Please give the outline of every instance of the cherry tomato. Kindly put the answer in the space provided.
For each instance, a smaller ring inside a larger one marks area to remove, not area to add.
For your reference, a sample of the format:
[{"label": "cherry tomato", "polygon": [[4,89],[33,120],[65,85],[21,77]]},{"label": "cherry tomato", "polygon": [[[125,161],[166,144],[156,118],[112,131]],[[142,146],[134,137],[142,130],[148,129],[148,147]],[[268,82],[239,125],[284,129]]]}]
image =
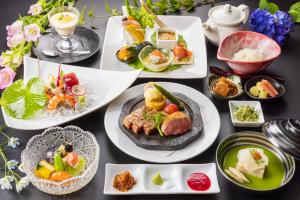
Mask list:
[{"label": "cherry tomato", "polygon": [[73,72],[69,73],[64,75],[64,81],[67,87],[72,88],[72,86],[80,84],[79,83],[79,81],[75,73]]},{"label": "cherry tomato", "polygon": [[188,57],[188,52],[184,47],[180,46],[176,46],[175,48],[174,46],[173,52],[175,57],[182,58]]},{"label": "cherry tomato", "polygon": [[165,112],[169,114],[171,114],[178,111],[178,108],[176,104],[171,103],[171,104],[166,105],[164,109]]}]

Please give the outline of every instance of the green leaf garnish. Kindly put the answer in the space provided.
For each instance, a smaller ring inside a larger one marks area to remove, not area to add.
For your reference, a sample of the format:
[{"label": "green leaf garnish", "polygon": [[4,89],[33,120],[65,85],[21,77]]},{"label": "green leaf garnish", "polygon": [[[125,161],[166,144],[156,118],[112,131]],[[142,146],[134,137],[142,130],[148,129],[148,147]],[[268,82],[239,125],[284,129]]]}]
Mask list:
[{"label": "green leaf garnish", "polygon": [[261,9],[265,9],[267,10],[272,14],[273,14],[279,10],[279,6],[277,4],[268,2],[268,0],[260,0],[259,4],[259,8]]},{"label": "green leaf garnish", "polygon": [[43,109],[46,105],[47,99],[44,92],[44,82],[37,77],[36,77],[29,80],[26,86],[22,80],[17,80],[10,86],[3,91],[1,99],[1,104],[8,115],[15,118],[21,119],[25,119],[31,117],[39,110]]},{"label": "green leaf garnish", "polygon": [[297,2],[292,5],[291,6],[289,11],[289,15],[290,13],[293,17],[294,22],[299,23],[300,21],[300,1]]},{"label": "green leaf garnish", "polygon": [[144,114],[143,112],[143,115],[146,120],[150,120],[154,122],[155,124],[155,126],[160,135],[161,136],[163,137],[164,135],[161,129],[161,125],[163,122],[166,116],[165,113],[161,112],[158,112],[153,115],[151,115],[145,112]]}]

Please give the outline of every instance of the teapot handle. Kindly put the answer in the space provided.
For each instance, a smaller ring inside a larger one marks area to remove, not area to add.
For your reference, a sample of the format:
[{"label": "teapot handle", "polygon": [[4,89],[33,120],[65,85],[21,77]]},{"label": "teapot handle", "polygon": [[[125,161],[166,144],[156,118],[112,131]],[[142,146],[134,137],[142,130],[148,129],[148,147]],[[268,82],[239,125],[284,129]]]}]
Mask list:
[{"label": "teapot handle", "polygon": [[244,25],[246,23],[249,17],[250,12],[250,8],[246,5],[242,4],[238,6],[239,9],[244,12],[245,16],[244,20],[243,21]]}]

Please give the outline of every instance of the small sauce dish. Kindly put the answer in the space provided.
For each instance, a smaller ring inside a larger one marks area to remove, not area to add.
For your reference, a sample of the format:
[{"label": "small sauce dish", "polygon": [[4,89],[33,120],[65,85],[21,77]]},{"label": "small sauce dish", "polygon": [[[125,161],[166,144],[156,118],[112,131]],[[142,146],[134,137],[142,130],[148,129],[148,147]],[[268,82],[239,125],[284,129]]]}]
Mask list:
[{"label": "small sauce dish", "polygon": [[156,32],[156,44],[158,48],[161,48],[172,49],[177,45],[178,41],[178,32],[176,28],[158,28]]}]

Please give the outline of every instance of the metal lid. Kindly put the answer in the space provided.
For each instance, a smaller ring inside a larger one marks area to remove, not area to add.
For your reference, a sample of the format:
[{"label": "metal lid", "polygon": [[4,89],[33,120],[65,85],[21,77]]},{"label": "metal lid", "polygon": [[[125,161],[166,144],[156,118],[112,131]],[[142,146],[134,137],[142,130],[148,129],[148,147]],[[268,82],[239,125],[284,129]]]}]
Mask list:
[{"label": "metal lid", "polygon": [[296,159],[300,160],[300,120],[294,119],[290,119],[288,120],[276,120],[269,122],[265,123],[262,128],[263,133],[266,135],[271,143],[286,153],[290,154],[292,156]]},{"label": "metal lid", "polygon": [[243,12],[239,9],[236,7],[229,5],[231,4],[225,4],[227,5],[223,5],[217,6],[213,8],[209,11],[209,14],[213,21],[214,21],[219,24],[224,24],[229,25],[239,23],[243,20]]}]

